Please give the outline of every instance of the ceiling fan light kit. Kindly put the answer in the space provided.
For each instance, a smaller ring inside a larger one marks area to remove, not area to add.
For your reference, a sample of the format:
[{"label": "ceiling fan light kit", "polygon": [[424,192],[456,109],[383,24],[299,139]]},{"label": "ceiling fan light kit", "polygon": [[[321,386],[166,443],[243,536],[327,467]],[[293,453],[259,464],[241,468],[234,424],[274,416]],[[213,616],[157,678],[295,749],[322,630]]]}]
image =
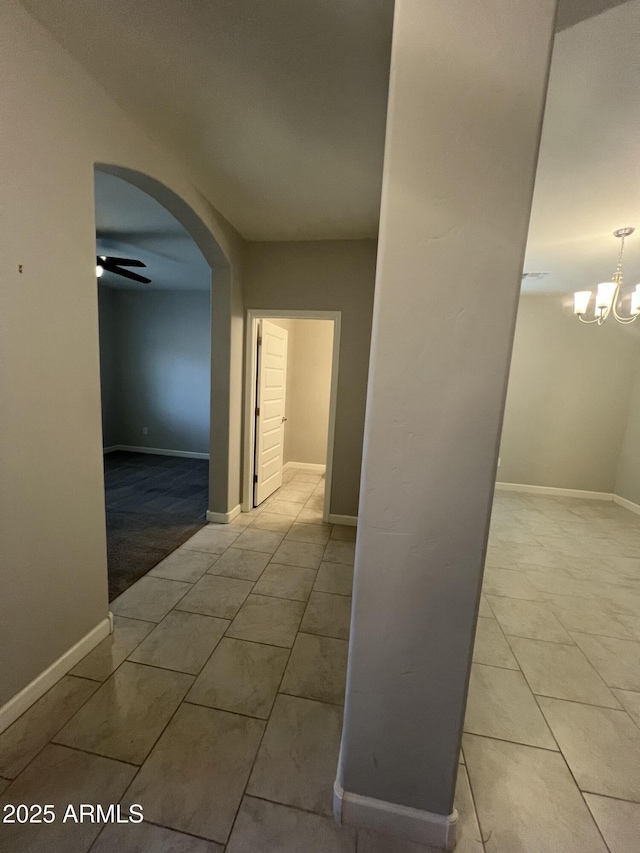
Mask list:
[{"label": "ceiling fan light kit", "polygon": [[128,279],[141,283],[147,284],[151,283],[151,279],[134,272],[125,267],[146,268],[146,264],[138,260],[108,256],[96,256],[96,275],[99,279],[105,271],[116,274]]},{"label": "ceiling fan light kit", "polygon": [[623,324],[629,324],[635,321],[640,314],[640,284],[637,285],[631,296],[630,314],[625,317],[618,313],[618,305],[623,284],[623,276],[622,263],[625,239],[634,233],[635,227],[625,227],[615,231],[613,235],[621,241],[617,266],[611,280],[598,284],[595,298],[594,315],[592,319],[585,319],[592,296],[592,291],[587,290],[574,293],[574,313],[582,323],[602,325],[611,314],[617,322]]}]

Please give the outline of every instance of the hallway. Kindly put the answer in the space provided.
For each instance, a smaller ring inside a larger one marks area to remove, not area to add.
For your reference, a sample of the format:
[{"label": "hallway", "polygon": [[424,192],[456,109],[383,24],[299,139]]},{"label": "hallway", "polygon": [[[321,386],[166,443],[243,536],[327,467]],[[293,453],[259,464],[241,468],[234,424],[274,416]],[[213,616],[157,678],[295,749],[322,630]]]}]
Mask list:
[{"label": "hallway", "polygon": [[[0,737],[0,803],[54,803],[59,814],[68,802],[143,804],[144,824],[3,826],[0,849],[17,853],[47,849],[81,853],[165,853],[245,853],[419,853],[426,848],[335,825],[330,814],[342,719],[355,528],[323,525],[319,514],[325,483],[319,474],[289,469],[283,488],[263,505],[227,526],[208,525],[112,603],[116,630]],[[612,503],[497,493],[474,658],[456,801],[460,815],[458,852],[485,853],[636,853],[640,816],[640,519]]]},{"label": "hallway", "polygon": [[0,738],[0,790],[15,778],[0,802],[54,802],[58,813],[67,802],[143,802],[145,824],[112,826],[72,825],[3,827],[0,850],[21,853],[45,848],[81,853],[89,850],[152,853],[170,848],[177,853],[219,853],[228,839],[226,851],[355,851],[356,835],[351,829],[338,830],[330,816],[342,718],[355,529],[322,524],[323,476],[290,469],[284,473],[285,484],[272,498],[227,526],[210,524],[112,603],[116,633],[90,654]]}]

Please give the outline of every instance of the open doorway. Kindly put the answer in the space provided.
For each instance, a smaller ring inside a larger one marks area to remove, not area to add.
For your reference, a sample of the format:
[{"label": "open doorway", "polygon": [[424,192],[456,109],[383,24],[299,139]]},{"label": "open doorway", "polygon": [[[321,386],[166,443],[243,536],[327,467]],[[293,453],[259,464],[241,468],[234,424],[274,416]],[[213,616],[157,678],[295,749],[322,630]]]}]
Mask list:
[{"label": "open doorway", "polygon": [[243,512],[269,503],[275,511],[297,510],[299,520],[315,523],[330,521],[332,469],[341,313],[321,311],[257,311],[249,310],[247,328]]},{"label": "open doorway", "polygon": [[116,597],[205,524],[208,501],[211,363],[211,268],[184,227],[154,198],[116,175],[95,171],[96,242],[100,348],[108,570],[110,599]]}]

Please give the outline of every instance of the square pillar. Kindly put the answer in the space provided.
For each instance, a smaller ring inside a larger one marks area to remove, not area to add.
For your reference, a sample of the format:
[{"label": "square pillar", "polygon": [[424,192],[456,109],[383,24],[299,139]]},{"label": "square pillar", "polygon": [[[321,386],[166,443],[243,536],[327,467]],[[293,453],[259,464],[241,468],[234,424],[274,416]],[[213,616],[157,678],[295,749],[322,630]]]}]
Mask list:
[{"label": "square pillar", "polygon": [[337,819],[451,849],[455,842],[454,792],[506,389],[554,29],[555,0],[396,0],[374,313],[344,730],[334,799]]}]

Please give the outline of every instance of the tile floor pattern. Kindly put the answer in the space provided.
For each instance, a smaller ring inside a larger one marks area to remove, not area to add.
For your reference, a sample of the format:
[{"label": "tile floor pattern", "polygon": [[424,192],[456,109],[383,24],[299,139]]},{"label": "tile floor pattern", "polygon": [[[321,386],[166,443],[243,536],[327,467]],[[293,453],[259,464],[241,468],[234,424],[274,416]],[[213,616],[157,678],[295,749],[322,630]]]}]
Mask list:
[{"label": "tile floor pattern", "polygon": [[[355,529],[321,524],[323,481],[319,474],[288,470],[283,488],[259,508],[226,526],[208,525],[114,602],[115,631],[0,737],[0,803],[51,802],[59,810],[68,802],[144,804],[145,823],[0,827],[0,852],[63,851],[72,853],[272,853],[420,853],[428,848],[333,824],[331,802],[342,719]],[[640,518],[609,503],[499,493],[495,500],[456,796],[462,853],[638,853],[640,841]]]}]

